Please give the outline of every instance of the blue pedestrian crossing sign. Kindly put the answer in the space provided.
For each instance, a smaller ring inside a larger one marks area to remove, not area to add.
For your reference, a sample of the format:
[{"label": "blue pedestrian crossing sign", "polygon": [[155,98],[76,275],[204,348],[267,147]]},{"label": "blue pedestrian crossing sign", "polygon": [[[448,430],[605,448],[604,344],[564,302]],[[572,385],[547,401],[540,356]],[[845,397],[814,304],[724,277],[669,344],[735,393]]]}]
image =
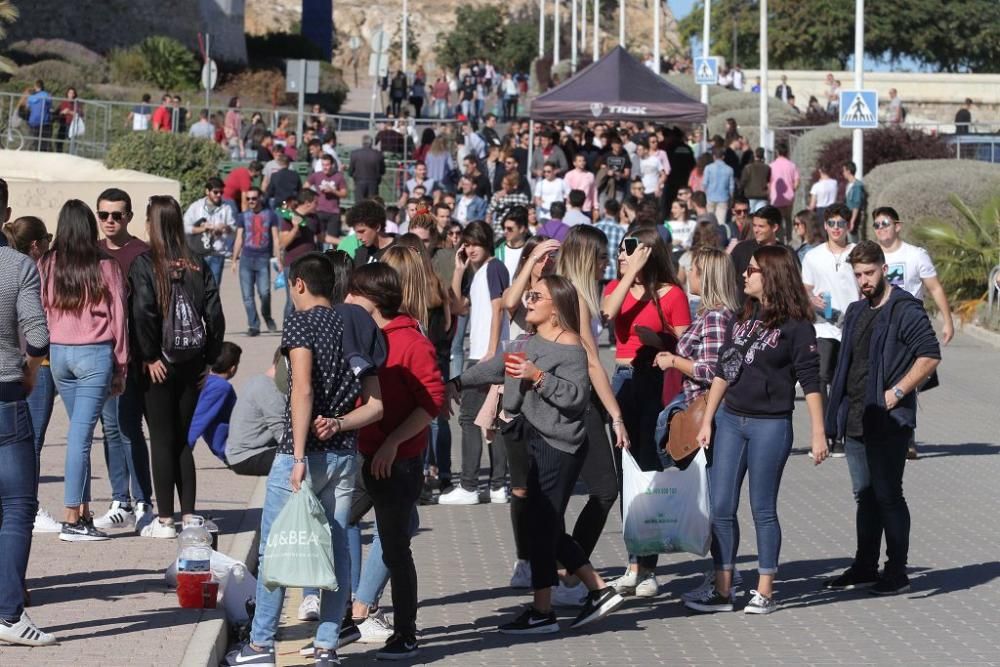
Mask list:
[{"label": "blue pedestrian crossing sign", "polygon": [[699,85],[717,85],[719,77],[719,59],[716,57],[698,57],[694,59],[695,83]]},{"label": "blue pedestrian crossing sign", "polygon": [[839,94],[839,126],[848,129],[872,129],[878,127],[878,92],[873,90],[841,90]]}]

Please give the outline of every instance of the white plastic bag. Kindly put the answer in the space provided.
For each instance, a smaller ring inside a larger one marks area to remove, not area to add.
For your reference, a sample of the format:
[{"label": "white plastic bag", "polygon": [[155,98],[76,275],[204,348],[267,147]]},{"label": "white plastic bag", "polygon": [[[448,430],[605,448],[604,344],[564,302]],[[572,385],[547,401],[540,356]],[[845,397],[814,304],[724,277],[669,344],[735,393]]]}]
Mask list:
[{"label": "white plastic bag", "polygon": [[[217,551],[212,551],[210,566],[214,580],[219,582],[223,606],[229,621],[238,623],[248,621],[248,615],[246,609],[246,600],[255,598],[256,588],[256,578],[249,571],[244,563]],[[172,588],[176,587],[177,583],[176,561],[172,561],[165,573],[165,580],[168,586]]]},{"label": "white plastic bag", "polygon": [[78,115],[75,115],[68,128],[68,137],[71,139],[78,138],[84,135],[86,131],[85,123],[82,117]]},{"label": "white plastic bag", "polygon": [[623,534],[626,547],[630,554],[642,556],[664,553],[685,552],[704,556],[709,550],[711,535],[709,493],[704,449],[700,450],[685,470],[671,468],[661,472],[643,472],[630,453],[626,449],[622,455],[623,478]]}]

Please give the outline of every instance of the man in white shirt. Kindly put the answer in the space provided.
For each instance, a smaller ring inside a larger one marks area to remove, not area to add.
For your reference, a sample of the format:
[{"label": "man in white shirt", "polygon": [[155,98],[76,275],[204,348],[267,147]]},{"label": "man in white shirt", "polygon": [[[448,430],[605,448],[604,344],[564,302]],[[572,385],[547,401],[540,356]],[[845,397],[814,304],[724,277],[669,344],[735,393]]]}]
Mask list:
[{"label": "man in white shirt", "polygon": [[476,184],[469,175],[462,175],[459,184],[461,195],[456,201],[453,218],[464,227],[470,222],[484,219],[487,209],[487,202],[476,194]]},{"label": "man in white shirt", "polygon": [[[835,204],[825,209],[825,227],[827,242],[807,252],[802,262],[802,280],[817,314],[815,328],[820,359],[820,381],[825,402],[838,360],[841,339],[842,318],[849,305],[860,297],[852,266],[847,261],[848,255],[855,245],[848,242],[849,210],[843,204]],[[845,456],[844,442],[838,441],[831,443],[831,456],[840,458]]]},{"label": "man in white shirt", "polygon": [[412,197],[414,189],[419,185],[423,185],[426,193],[432,193],[437,194],[436,181],[427,177],[427,170],[426,165],[422,162],[417,162],[414,168],[414,176],[405,182],[406,193]]},{"label": "man in white shirt", "polygon": [[821,219],[825,219],[824,210],[836,201],[838,192],[838,183],[836,179],[832,178],[824,166],[818,167],[819,175],[819,179],[810,187],[810,194],[809,209],[816,212],[817,218]]},{"label": "man in white shirt", "polygon": [[545,221],[551,218],[550,208],[553,202],[565,200],[569,192],[563,179],[557,176],[557,165],[552,162],[546,162],[542,170],[543,178],[536,183],[534,191],[534,201],[537,211],[537,217],[539,221]]},{"label": "man in white shirt", "polygon": [[643,184],[645,194],[659,196],[666,181],[667,173],[663,169],[661,162],[656,155],[651,153],[648,141],[642,140],[636,144],[636,162],[633,169],[633,173],[639,176]]},{"label": "man in white shirt", "polygon": [[216,284],[220,286],[227,249],[227,241],[232,236],[235,223],[232,208],[222,202],[224,184],[218,177],[211,177],[206,184],[204,197],[193,202],[184,213],[183,224],[189,248],[199,256],[203,257],[216,279]]}]

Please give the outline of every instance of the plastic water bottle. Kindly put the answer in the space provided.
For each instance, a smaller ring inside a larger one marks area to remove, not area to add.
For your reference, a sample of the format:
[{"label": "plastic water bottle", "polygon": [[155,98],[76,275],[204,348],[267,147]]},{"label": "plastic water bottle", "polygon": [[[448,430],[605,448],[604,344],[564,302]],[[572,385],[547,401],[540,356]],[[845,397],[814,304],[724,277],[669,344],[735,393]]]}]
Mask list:
[{"label": "plastic water bottle", "polygon": [[177,577],[177,593],[180,606],[186,608],[199,608],[204,607],[203,584],[212,580],[211,562],[212,552],[212,537],[205,527],[203,517],[195,516],[184,524],[184,528],[178,538]]},{"label": "plastic water bottle", "polygon": [[830,292],[823,292],[821,296],[822,296],[824,304],[824,318],[829,321],[832,320],[833,315],[832,302],[832,296]]}]

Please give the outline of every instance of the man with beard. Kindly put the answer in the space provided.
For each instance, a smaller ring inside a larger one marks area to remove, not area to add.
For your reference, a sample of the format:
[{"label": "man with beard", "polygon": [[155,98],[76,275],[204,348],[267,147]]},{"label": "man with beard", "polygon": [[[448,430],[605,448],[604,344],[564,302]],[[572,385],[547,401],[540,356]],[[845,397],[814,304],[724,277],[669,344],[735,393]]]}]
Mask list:
[{"label": "man with beard", "polygon": [[[852,565],[840,575],[824,582],[827,590],[846,590],[869,585],[874,595],[894,595],[910,590],[906,569],[911,519],[902,486],[908,444],[916,425],[917,389],[931,377],[941,360],[939,343],[921,301],[889,283],[886,259],[881,246],[873,241],[862,241],[851,252],[848,259],[863,298],[847,308],[842,333],[842,347],[830,393],[825,423],[828,438],[846,438],[845,446],[856,506],[857,550]],[[883,531],[886,539],[887,562],[880,576],[878,570]]]}]

